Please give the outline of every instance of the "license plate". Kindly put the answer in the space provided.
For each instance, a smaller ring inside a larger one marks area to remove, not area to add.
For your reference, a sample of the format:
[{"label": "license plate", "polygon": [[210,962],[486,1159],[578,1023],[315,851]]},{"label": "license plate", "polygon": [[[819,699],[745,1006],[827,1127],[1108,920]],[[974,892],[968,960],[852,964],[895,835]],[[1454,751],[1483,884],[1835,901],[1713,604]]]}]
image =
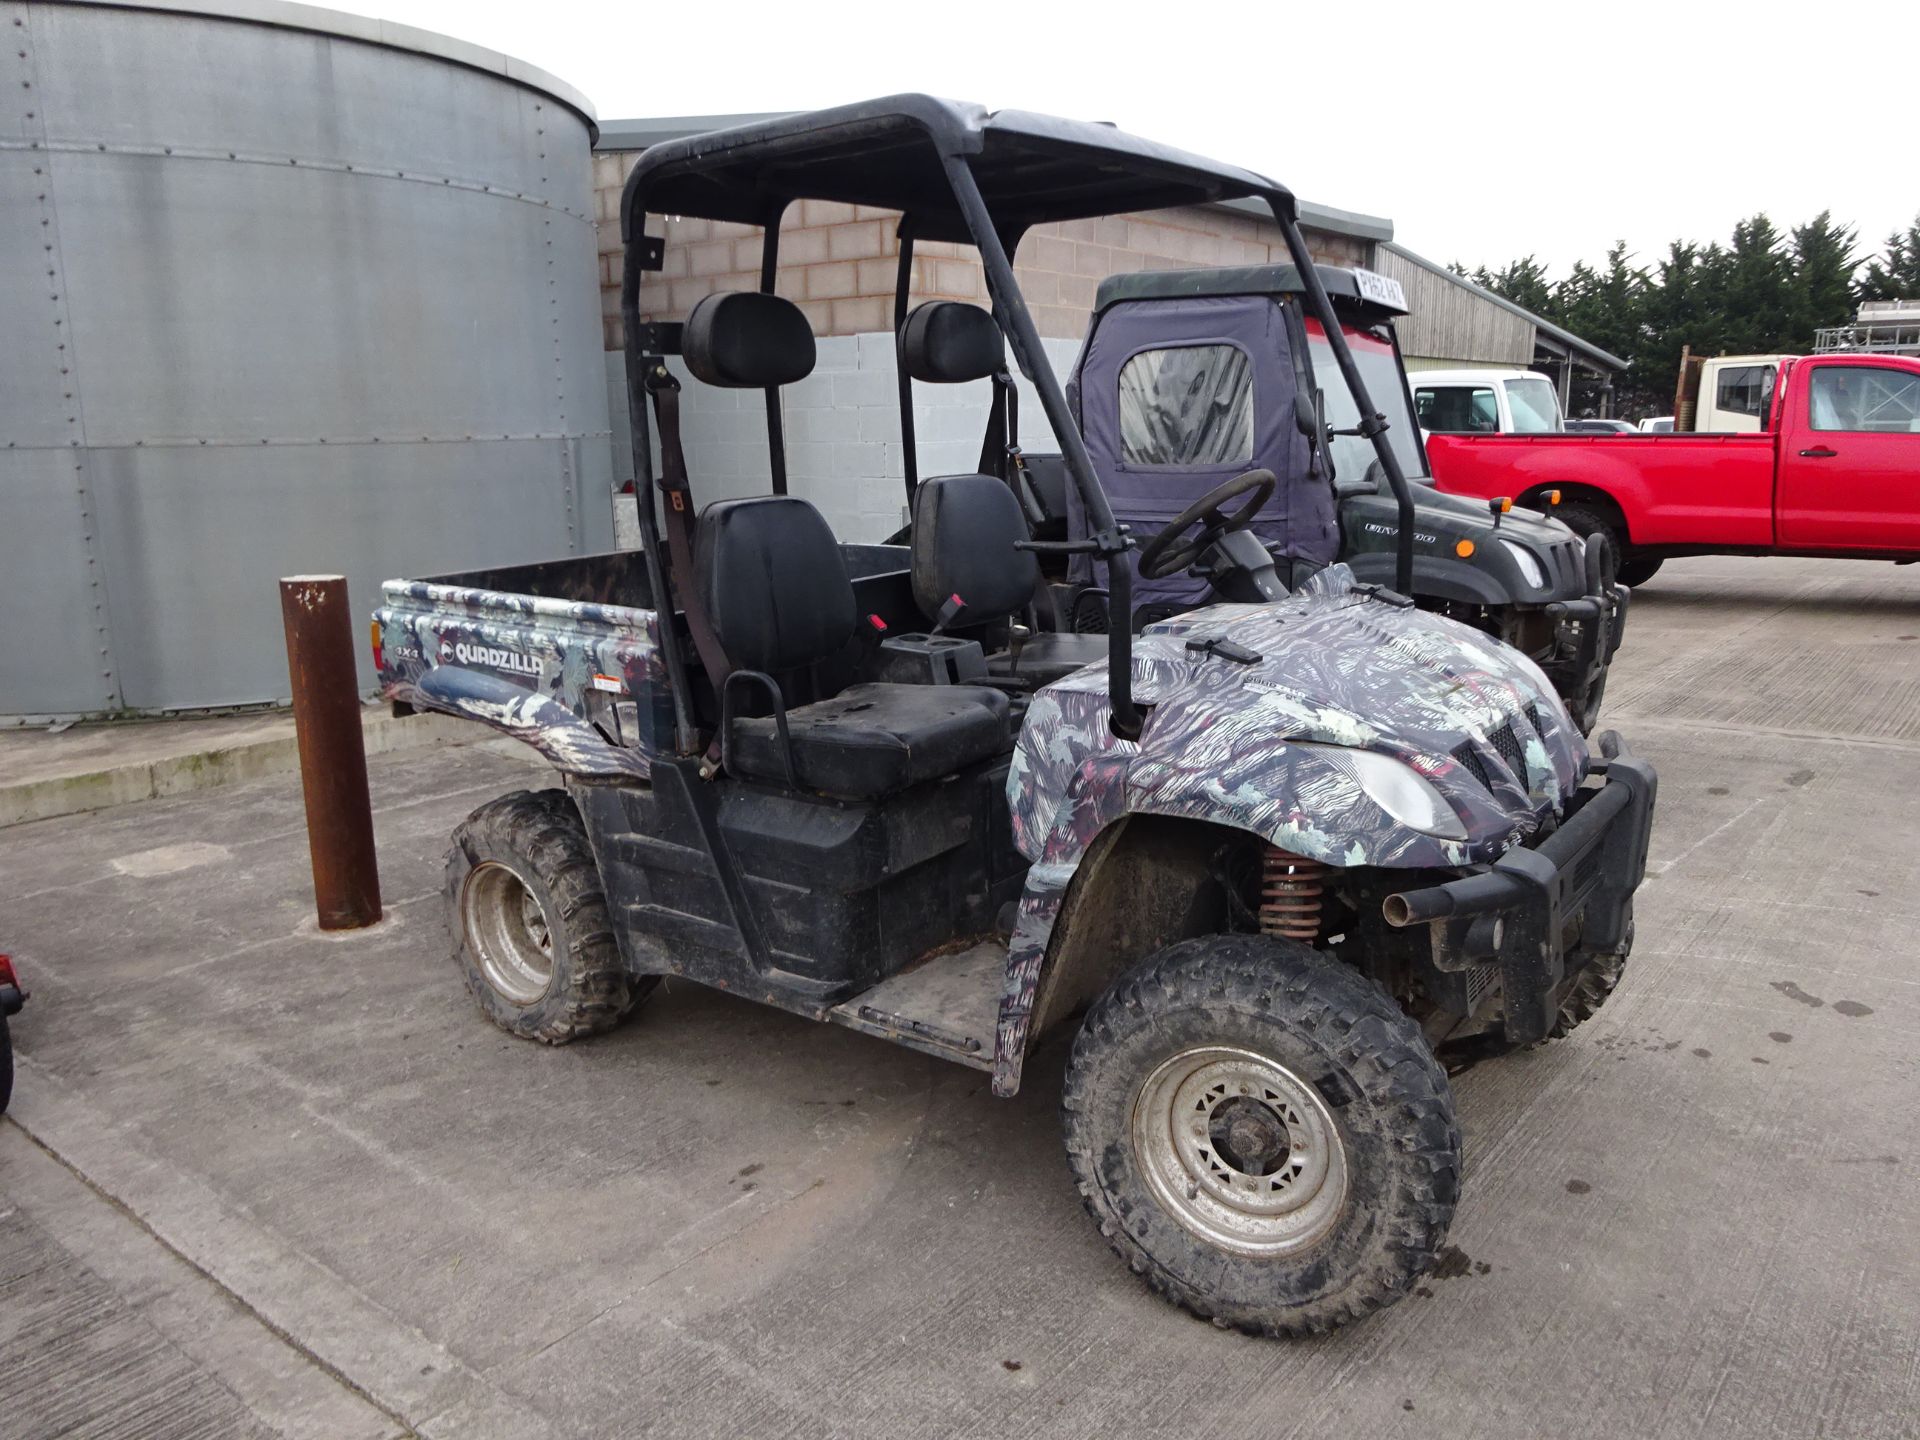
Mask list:
[{"label": "license plate", "polygon": [[1359,299],[1395,308],[1404,312],[1407,308],[1403,288],[1399,280],[1366,269],[1354,268],[1353,273]]}]

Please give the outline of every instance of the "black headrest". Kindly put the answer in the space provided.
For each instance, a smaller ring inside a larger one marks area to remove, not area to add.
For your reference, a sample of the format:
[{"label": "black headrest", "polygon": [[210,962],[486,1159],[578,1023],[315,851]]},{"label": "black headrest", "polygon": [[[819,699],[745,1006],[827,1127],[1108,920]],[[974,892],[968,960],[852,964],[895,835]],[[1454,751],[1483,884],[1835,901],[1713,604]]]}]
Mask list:
[{"label": "black headrest", "polygon": [[695,587],[723,651],[735,667],[776,672],[790,671],[840,653],[852,637],[857,620],[855,599],[842,551],[826,521],[809,502],[789,495],[714,502],[700,514],[695,541]]},{"label": "black headrest", "polygon": [[1000,619],[1020,611],[1032,600],[1041,577],[1034,553],[1013,548],[1030,536],[1016,496],[1002,480],[986,474],[934,477],[921,482],[915,494],[911,550],[911,579],[916,604],[929,618],[936,618],[952,596],[958,595],[965,607],[953,622],[960,627]]},{"label": "black headrest", "polygon": [[989,311],[968,303],[952,301],[928,301],[916,307],[907,318],[900,341],[908,372],[916,380],[938,383],[955,383],[985,378],[1004,368],[1004,341],[998,326]]},{"label": "black headrest", "polygon": [[732,388],[764,388],[789,384],[808,376],[815,364],[815,341],[810,325],[797,306],[782,297],[758,292],[721,292],[702,298],[690,312],[683,327],[682,352],[688,370],[703,383]]}]

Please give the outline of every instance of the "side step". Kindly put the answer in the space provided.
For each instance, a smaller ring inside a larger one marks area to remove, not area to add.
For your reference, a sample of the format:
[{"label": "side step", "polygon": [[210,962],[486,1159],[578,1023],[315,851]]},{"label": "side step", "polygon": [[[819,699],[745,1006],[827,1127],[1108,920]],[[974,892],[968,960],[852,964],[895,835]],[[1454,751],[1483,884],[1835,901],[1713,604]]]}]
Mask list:
[{"label": "side step", "polygon": [[834,1023],[983,1071],[992,1071],[999,1009],[1005,981],[1008,945],[996,939],[989,939],[962,950],[936,955],[831,1009],[826,1017]]}]

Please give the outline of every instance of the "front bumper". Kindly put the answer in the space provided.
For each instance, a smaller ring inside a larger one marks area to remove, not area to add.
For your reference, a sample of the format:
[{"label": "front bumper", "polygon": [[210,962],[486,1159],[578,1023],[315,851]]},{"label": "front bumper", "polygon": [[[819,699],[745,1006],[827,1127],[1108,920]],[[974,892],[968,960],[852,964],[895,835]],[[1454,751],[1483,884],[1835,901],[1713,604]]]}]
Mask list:
[{"label": "front bumper", "polygon": [[1595,956],[1625,950],[1631,925],[1633,895],[1644,876],[1658,779],[1652,765],[1631,755],[1615,733],[1600,735],[1589,781],[1574,794],[1558,827],[1537,844],[1513,849],[1491,865],[1440,884],[1390,895],[1384,903],[1385,918],[1394,927],[1430,926],[1434,967],[1446,973],[1497,965],[1502,983],[1505,1039],[1515,1045],[1537,1042],[1549,1033],[1565,983]]},{"label": "front bumper", "polygon": [[1587,593],[1580,598],[1549,602],[1545,612],[1555,622],[1554,667],[1572,673],[1576,693],[1587,697],[1587,724],[1597,712],[1607,670],[1623,639],[1630,599],[1630,588],[1609,582],[1604,578],[1605,565],[1601,547],[1589,540],[1584,550],[1585,588]]},{"label": "front bumper", "polygon": [[1628,587],[1616,585],[1575,600],[1549,602],[1546,613],[1556,622],[1556,653],[1567,656],[1571,667],[1576,673],[1589,680],[1603,673],[1617,651],[1623,638],[1630,596]]}]

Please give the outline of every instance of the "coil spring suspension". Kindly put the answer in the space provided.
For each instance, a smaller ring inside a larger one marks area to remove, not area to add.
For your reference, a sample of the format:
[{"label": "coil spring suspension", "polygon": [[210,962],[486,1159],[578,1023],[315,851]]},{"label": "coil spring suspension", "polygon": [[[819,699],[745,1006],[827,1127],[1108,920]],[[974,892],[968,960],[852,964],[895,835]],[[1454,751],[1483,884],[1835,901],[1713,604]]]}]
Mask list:
[{"label": "coil spring suspension", "polygon": [[1264,848],[1259,921],[1261,932],[1313,944],[1320,933],[1324,886],[1323,877],[1328,867],[1323,863],[1270,845]]}]

